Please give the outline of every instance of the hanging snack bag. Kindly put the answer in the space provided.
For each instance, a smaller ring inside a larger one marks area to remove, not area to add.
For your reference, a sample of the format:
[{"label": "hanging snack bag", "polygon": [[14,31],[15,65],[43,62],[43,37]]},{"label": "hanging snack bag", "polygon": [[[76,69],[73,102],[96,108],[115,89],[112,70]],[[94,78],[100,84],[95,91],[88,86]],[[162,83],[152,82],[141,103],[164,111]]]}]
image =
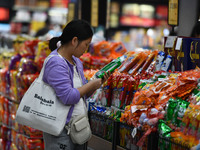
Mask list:
[{"label": "hanging snack bag", "polygon": [[112,86],[112,92],[111,103],[112,101],[111,105],[114,106],[115,106],[115,100],[116,100],[118,95],[117,88],[118,83],[121,77],[121,74],[117,73],[113,75],[112,84],[111,88]]},{"label": "hanging snack bag", "polygon": [[134,93],[135,95],[136,89],[136,83],[135,79],[131,76],[128,78],[127,85],[127,89],[126,96],[123,108],[127,107],[126,106],[131,104]]},{"label": "hanging snack bag", "polygon": [[165,57],[165,53],[163,51],[159,51],[161,52],[158,52],[158,55],[156,61],[155,70],[157,71],[161,70],[161,66],[163,62]]},{"label": "hanging snack bag", "polygon": [[117,86],[118,95],[117,98],[119,99],[115,99],[115,106],[118,108],[122,108],[123,104],[124,105],[126,93],[127,91],[127,81],[129,76],[125,74],[122,74],[119,82]]},{"label": "hanging snack bag", "polygon": [[101,103],[103,106],[107,106],[110,107],[111,105],[112,91],[112,84],[113,76],[112,74],[106,82],[104,82],[102,89],[102,96]]},{"label": "hanging snack bag", "polygon": [[169,71],[170,68],[172,63],[172,56],[168,55],[167,56],[165,60],[164,60],[161,66],[161,70],[166,72]]}]

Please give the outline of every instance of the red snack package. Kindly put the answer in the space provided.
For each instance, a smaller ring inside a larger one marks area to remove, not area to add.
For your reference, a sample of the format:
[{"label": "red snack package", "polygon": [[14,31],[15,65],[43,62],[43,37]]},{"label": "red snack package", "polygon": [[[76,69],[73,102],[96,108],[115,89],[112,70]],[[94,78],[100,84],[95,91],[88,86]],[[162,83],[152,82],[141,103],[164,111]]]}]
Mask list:
[{"label": "red snack package", "polygon": [[130,75],[134,76],[140,68],[141,66],[142,68],[142,66],[145,62],[148,55],[146,53],[144,54],[140,57],[140,59],[137,64],[132,67],[128,72]]},{"label": "red snack package", "polygon": [[140,73],[144,71],[149,67],[152,62],[156,57],[158,53],[157,51],[153,51],[146,59],[145,63],[144,64],[140,70]]},{"label": "red snack package", "polygon": [[115,73],[114,75],[113,73],[112,84],[112,94],[111,103],[112,101],[111,105],[114,106],[115,106],[115,98],[116,100],[118,95],[117,90],[117,86],[119,81],[121,77],[121,74],[119,73]]},{"label": "red snack package", "polygon": [[102,96],[101,101],[102,99],[102,104],[106,104],[104,105],[110,107],[111,105],[112,91],[112,82],[113,78],[112,80],[113,76],[113,73],[109,78],[103,85],[102,92]]},{"label": "red snack package", "polygon": [[132,99],[134,94],[135,94],[136,90],[136,85],[137,87],[135,79],[131,76],[129,76],[127,83],[127,91],[125,100],[124,107],[131,104]]},{"label": "red snack package", "polygon": [[126,67],[121,71],[124,72],[128,72],[131,68],[137,64],[140,59],[142,55],[142,53],[138,53],[138,55],[137,53],[133,59],[130,60],[132,61],[128,61],[130,62],[125,65]]},{"label": "red snack package", "polygon": [[124,74],[121,74],[121,76],[119,80],[116,88],[116,92],[113,93],[117,95],[114,96],[116,96],[115,99],[111,99],[114,100],[114,106],[118,108],[122,108],[122,107],[124,104],[126,93],[127,89],[127,85],[128,75]]},{"label": "red snack package", "polygon": [[113,51],[122,55],[127,52],[127,51],[123,43],[121,42],[113,42],[110,44],[110,48],[112,52]]}]

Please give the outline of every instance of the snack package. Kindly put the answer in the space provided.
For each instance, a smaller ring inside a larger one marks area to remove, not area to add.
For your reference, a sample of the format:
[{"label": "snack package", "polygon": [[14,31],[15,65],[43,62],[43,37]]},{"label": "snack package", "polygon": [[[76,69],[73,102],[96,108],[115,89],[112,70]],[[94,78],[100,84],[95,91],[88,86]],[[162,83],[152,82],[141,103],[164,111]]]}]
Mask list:
[{"label": "snack package", "polygon": [[115,106],[115,101],[118,95],[117,88],[117,86],[120,80],[121,76],[121,74],[117,73],[113,75],[112,82],[112,92],[111,103],[112,101],[111,105],[114,106]]},{"label": "snack package", "polygon": [[135,79],[131,76],[130,76],[127,81],[127,90],[124,104],[123,109],[128,105],[130,105],[132,101],[133,95],[135,94],[137,87]]},{"label": "snack package", "polygon": [[119,68],[118,71],[122,73],[122,71],[123,73],[126,68],[131,62],[134,58],[136,56],[132,55],[134,56],[131,56],[127,58],[126,59]]},{"label": "snack package", "polygon": [[172,129],[168,126],[166,124],[163,120],[159,120],[158,128],[159,136],[160,137],[158,142],[158,146],[160,149],[161,150],[171,150],[171,143],[166,140],[166,139],[170,140],[171,137],[170,132],[172,132]]},{"label": "snack package", "polygon": [[135,54],[135,56],[132,56],[135,58],[131,58],[125,61],[127,61],[128,62],[123,65],[124,67],[121,68],[120,71],[124,73],[129,72],[129,70],[135,66],[139,61],[142,55],[142,53],[139,53]]},{"label": "snack package", "polygon": [[125,74],[121,74],[121,78],[120,78],[118,83],[117,86],[116,93],[114,90],[113,94],[115,94],[115,98],[111,100],[114,101],[114,106],[118,108],[122,108],[123,105],[124,107],[124,103],[127,90],[127,81],[129,77],[129,76]]},{"label": "snack package", "polygon": [[139,69],[138,74],[140,74],[147,70],[147,69],[155,58],[156,58],[158,52],[156,51],[154,51],[150,53],[147,57],[145,62],[143,66]]},{"label": "snack package", "polygon": [[1,69],[0,70],[0,92],[4,93],[5,95],[6,91],[6,84],[7,86],[6,76],[8,69],[8,67],[6,67]]},{"label": "snack package", "polygon": [[165,53],[163,51],[159,51],[161,52],[158,52],[158,55],[156,60],[155,71],[157,71],[161,70],[161,66],[163,62],[165,57]]},{"label": "snack package", "polygon": [[43,65],[43,63],[45,59],[51,52],[50,48],[49,50],[49,44],[48,46],[49,42],[47,41],[41,41],[38,43],[38,47],[35,52],[35,56],[34,60],[37,65],[39,71],[40,71]]},{"label": "snack package", "polygon": [[127,51],[123,43],[121,42],[111,42],[110,45],[111,52],[116,54],[116,53],[120,55],[118,56],[125,54]]},{"label": "snack package", "polygon": [[113,75],[111,75],[107,81],[105,81],[102,87],[101,103],[103,106],[107,106],[110,107],[111,106],[112,96],[112,85]]},{"label": "snack package", "polygon": [[177,101],[174,99],[172,98],[171,97],[166,105],[166,117],[165,115],[166,120],[168,123],[168,124],[172,122],[172,120],[174,113],[175,109],[177,106]]},{"label": "snack package", "polygon": [[81,62],[82,61],[84,69],[90,69],[91,67],[91,59],[92,55],[89,53],[84,53],[80,58]]},{"label": "snack package", "polygon": [[111,53],[110,47],[110,43],[107,41],[103,41],[93,44],[94,55],[96,56],[109,57]]},{"label": "snack package", "polygon": [[148,55],[146,53],[144,54],[139,58],[141,59],[137,62],[138,63],[134,65],[128,72],[129,74],[133,76],[136,75],[137,71],[139,71],[139,70],[143,65],[145,62]]},{"label": "snack package", "polygon": [[182,122],[182,119],[187,108],[189,104],[189,102],[187,102],[181,99],[178,99],[177,101],[177,105],[174,110],[174,113],[172,122],[178,127],[180,127],[180,123]]},{"label": "snack package", "polygon": [[169,71],[170,68],[172,63],[172,56],[168,55],[167,56],[165,60],[164,60],[161,66],[161,70],[163,71],[167,71],[165,72]]}]

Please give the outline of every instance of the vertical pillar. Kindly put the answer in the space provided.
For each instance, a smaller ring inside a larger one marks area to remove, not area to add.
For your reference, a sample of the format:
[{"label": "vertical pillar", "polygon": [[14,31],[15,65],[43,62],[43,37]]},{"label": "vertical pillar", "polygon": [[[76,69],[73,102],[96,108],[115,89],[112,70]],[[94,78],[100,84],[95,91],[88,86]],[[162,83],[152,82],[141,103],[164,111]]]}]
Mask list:
[{"label": "vertical pillar", "polygon": [[199,4],[200,4],[199,0],[179,0],[179,19],[178,32],[178,36],[190,36],[190,35],[192,31],[193,26],[194,26],[198,19],[199,9]]}]

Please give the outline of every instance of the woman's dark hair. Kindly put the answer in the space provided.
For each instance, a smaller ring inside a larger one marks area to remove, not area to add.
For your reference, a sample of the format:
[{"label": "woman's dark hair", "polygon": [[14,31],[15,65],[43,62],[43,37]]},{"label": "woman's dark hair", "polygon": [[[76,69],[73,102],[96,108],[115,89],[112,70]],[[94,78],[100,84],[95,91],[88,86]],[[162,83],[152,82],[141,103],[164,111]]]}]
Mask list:
[{"label": "woman's dark hair", "polygon": [[191,37],[196,37],[200,35],[200,22],[197,22],[193,28],[191,35]]},{"label": "woman's dark hair", "polygon": [[51,51],[55,50],[57,47],[57,42],[60,41],[61,41],[61,45],[63,45],[67,43],[73,39],[73,37],[77,37],[79,41],[80,42],[84,40],[88,40],[87,39],[92,37],[93,35],[93,31],[91,27],[87,21],[81,20],[74,20],[70,22],[64,27],[63,31],[60,37],[56,37],[52,38],[49,42],[49,47]]}]

